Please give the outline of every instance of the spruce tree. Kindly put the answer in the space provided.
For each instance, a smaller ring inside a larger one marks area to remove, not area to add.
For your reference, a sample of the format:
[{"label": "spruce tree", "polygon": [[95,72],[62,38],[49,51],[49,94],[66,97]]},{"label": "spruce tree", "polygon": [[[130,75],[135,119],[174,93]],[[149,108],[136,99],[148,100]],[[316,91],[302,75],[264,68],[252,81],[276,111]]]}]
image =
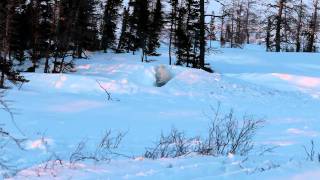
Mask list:
[{"label": "spruce tree", "polygon": [[122,22],[122,26],[121,31],[117,48],[116,52],[120,53],[121,52],[126,51],[128,54],[129,52],[130,51],[134,51],[133,43],[132,41],[134,38],[133,34],[131,33],[131,29],[129,21],[130,19],[129,8],[125,8],[123,9]]},{"label": "spruce tree", "polygon": [[11,55],[13,59],[17,60],[21,64],[23,64],[27,58],[25,55],[25,50],[29,48],[28,45],[30,41],[31,34],[31,30],[29,27],[28,29],[29,23],[27,11],[26,12],[27,8],[24,4],[25,2],[20,0],[19,11],[15,11],[14,15],[13,16],[12,27],[14,27],[14,31],[11,32],[10,45],[10,55]]},{"label": "spruce tree", "polygon": [[39,31],[38,29],[39,35],[39,42],[38,40],[39,46],[40,56],[45,58],[45,65],[44,72],[47,73],[49,72],[49,60],[52,49],[52,42],[54,33],[53,30],[53,25],[54,27],[53,20],[54,12],[52,8],[54,6],[52,0],[40,0],[39,13],[39,21],[40,19],[39,26]]},{"label": "spruce tree", "polygon": [[72,42],[73,38],[72,34],[74,30],[76,18],[76,14],[79,12],[79,8],[76,1],[65,0],[61,0],[57,6],[57,9],[59,9],[59,13],[57,19],[55,23],[57,24],[55,28],[53,45],[55,50],[53,55],[54,59],[53,65],[54,65],[52,72],[54,73],[58,73],[63,72],[63,68],[65,63],[65,58],[69,55],[68,53],[72,48],[72,44],[74,45],[73,40]]},{"label": "spruce tree", "polygon": [[186,32],[187,40],[185,44],[186,58],[186,64],[188,68],[190,63],[191,65],[192,63],[192,67],[197,68],[198,64],[198,53],[200,42],[199,36],[200,32],[199,27],[200,29],[199,19],[200,15],[199,8],[199,2],[197,1],[190,0],[186,0],[187,11],[186,28]]},{"label": "spruce tree", "polygon": [[156,50],[156,49],[160,47],[160,38],[163,26],[163,18],[162,5],[161,0],[156,0],[156,3],[155,8],[151,14],[151,21],[150,26],[148,32],[147,50],[146,55],[153,56],[153,55],[157,55]]},{"label": "spruce tree", "polygon": [[120,16],[119,11],[120,8],[122,4],[122,0],[107,0],[105,6],[103,20],[103,27],[102,34],[101,47],[99,47],[105,51],[103,52],[106,52],[108,48],[115,48],[116,40],[116,36],[117,24],[119,16]]},{"label": "spruce tree", "polygon": [[183,65],[183,63],[185,63],[186,52],[187,52],[191,49],[188,49],[189,38],[188,37],[186,30],[186,26],[185,22],[187,11],[185,7],[181,6],[178,8],[177,17],[177,26],[175,30],[176,39],[175,39],[174,43],[176,50],[176,57],[177,55],[176,65]]},{"label": "spruce tree", "polygon": [[205,58],[206,44],[206,40],[205,35],[206,37],[205,28],[206,30],[205,19],[205,2],[204,0],[200,0],[200,9],[199,14],[200,12],[199,19],[199,37],[200,35],[199,40],[200,49],[199,62],[198,67],[204,69],[205,67]]},{"label": "spruce tree", "polygon": [[7,1],[5,0],[0,2],[0,37],[1,41],[0,46],[0,69],[1,73],[0,82],[0,88],[6,88],[5,81],[8,80],[15,84],[15,83],[22,82],[27,82],[27,80],[16,71],[13,66],[13,61],[11,58],[11,53],[10,55],[12,45],[11,45],[13,34],[18,30],[12,25],[16,24],[14,22],[14,17],[17,12],[17,7],[21,6],[20,5],[18,1]]},{"label": "spruce tree", "polygon": [[97,33],[98,35],[97,24],[97,18],[95,12],[96,1],[94,0],[77,0],[79,1],[74,1],[73,5],[74,9],[72,8],[68,9],[73,12],[71,13],[72,17],[67,17],[73,19],[72,21],[71,19],[72,24],[71,25],[71,40],[73,44],[73,57],[80,58],[84,57],[82,56],[85,50],[94,50],[98,49],[96,48],[98,40]]},{"label": "spruce tree", "polygon": [[172,63],[172,48],[173,40],[177,38],[173,37],[175,36],[176,26],[177,19],[178,5],[178,0],[170,0],[168,1],[171,6],[171,11],[168,18],[170,22],[170,26],[169,39],[169,65],[173,64]]},{"label": "spruce tree", "polygon": [[186,65],[188,68],[191,64],[194,68],[199,68],[199,63],[200,41],[200,25],[199,21],[200,15],[200,6],[199,1],[186,0],[185,5],[181,5],[179,8],[176,35],[176,40],[175,44],[177,51],[177,60],[176,64],[181,65]]},{"label": "spruce tree", "polygon": [[132,41],[134,45],[133,48],[134,50],[141,49],[142,53],[141,59],[142,63],[145,59],[147,50],[147,42],[148,32],[150,25],[150,17],[149,4],[149,0],[136,0],[130,2],[129,5],[133,7],[133,12],[130,19],[131,32],[133,32],[133,37],[134,37]]},{"label": "spruce tree", "polygon": [[40,58],[40,54],[39,31],[39,21],[40,23],[39,11],[40,1],[38,0],[30,0],[30,4],[28,6],[28,15],[30,19],[29,25],[31,30],[30,43],[30,48],[29,52],[32,65],[28,70],[28,72],[35,72],[36,68],[41,57]]}]

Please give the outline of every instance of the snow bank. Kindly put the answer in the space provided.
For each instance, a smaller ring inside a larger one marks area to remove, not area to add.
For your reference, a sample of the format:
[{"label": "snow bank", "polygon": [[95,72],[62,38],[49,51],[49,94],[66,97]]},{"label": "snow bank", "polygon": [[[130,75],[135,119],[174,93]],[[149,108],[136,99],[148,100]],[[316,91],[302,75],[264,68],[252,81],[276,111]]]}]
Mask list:
[{"label": "snow bank", "polygon": [[[277,146],[275,152],[263,157],[249,157],[246,166],[240,166],[237,157],[222,158],[206,157],[190,157],[183,159],[177,159],[150,161],[146,160],[136,161],[126,160],[92,166],[86,163],[78,169],[73,170],[66,167],[59,167],[56,175],[61,179],[66,179],[70,176],[75,179],[155,179],[258,179],[275,179],[272,177],[283,177],[287,179],[311,174],[317,176],[319,171],[309,173],[312,168],[318,169],[319,164],[306,163],[303,146],[308,144],[311,139],[320,142],[319,110],[320,102],[316,95],[320,95],[320,75],[319,54],[279,54],[253,50],[223,49],[224,53],[206,57],[218,74],[210,74],[200,70],[180,67],[164,66],[168,59],[165,55],[154,58],[158,61],[145,64],[140,63],[140,55],[133,56],[128,54],[106,54],[92,53],[90,60],[77,60],[77,72],[70,74],[23,74],[31,81],[20,88],[9,90],[6,99],[11,101],[16,113],[15,120],[30,141],[27,144],[29,150],[21,154],[14,152],[5,159],[16,160],[17,168],[26,170],[17,175],[16,179],[49,179],[54,177],[49,173],[40,178],[36,174],[30,173],[33,169],[27,167],[36,167],[53,154],[43,151],[43,144],[39,140],[44,133],[49,142],[50,150],[66,160],[79,141],[86,139],[90,142],[98,141],[102,133],[109,129],[124,132],[128,132],[120,149],[122,154],[131,155],[140,155],[158,139],[161,132],[165,133],[173,127],[186,132],[188,136],[203,135],[207,130],[214,109],[219,101],[223,104],[221,111],[225,112],[233,108],[240,119],[245,113],[258,118],[264,117],[266,121],[265,127],[258,132],[254,140],[256,146]],[[115,98],[121,101],[107,101],[105,93],[97,83],[97,79]],[[15,132],[14,126],[7,119],[5,129]],[[6,119],[7,113],[0,111],[0,117]],[[291,163],[292,159],[300,159],[302,163]],[[265,172],[255,171],[257,167]],[[305,168],[300,168],[305,164],[310,164]]]}]

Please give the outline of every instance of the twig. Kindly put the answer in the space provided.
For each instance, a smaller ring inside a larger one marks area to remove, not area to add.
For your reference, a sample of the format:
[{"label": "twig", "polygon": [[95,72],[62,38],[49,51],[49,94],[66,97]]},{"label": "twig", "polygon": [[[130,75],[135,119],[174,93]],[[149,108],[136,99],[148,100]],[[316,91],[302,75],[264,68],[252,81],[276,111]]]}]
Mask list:
[{"label": "twig", "polygon": [[104,87],[102,85],[100,81],[96,80],[96,81],[102,90],[104,90],[107,95],[107,100],[110,101],[121,101],[118,99],[113,99],[111,93]]},{"label": "twig", "polygon": [[26,136],[17,124],[14,118],[14,114],[11,110],[7,103],[5,103],[7,102],[1,99],[5,96],[3,95],[4,93],[2,90],[0,93],[1,94],[0,97],[0,104],[3,108],[2,109],[7,112],[10,116],[11,121],[17,130],[24,136]]}]

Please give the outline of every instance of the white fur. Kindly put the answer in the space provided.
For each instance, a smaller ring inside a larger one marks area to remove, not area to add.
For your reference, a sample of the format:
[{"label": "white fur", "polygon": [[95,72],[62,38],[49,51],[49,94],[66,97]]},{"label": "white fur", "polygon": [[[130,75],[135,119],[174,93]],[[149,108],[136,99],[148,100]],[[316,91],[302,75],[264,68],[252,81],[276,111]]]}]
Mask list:
[{"label": "white fur", "polygon": [[172,74],[171,73],[166,66],[162,65],[155,67],[155,76],[156,80],[155,84],[157,87],[161,87],[168,83],[172,78]]}]

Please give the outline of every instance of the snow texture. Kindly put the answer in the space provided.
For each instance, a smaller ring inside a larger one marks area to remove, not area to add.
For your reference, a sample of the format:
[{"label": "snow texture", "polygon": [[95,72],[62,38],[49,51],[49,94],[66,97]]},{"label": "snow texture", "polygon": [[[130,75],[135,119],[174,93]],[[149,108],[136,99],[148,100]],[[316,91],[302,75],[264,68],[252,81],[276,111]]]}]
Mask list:
[{"label": "snow texture", "polygon": [[[15,120],[26,136],[21,135],[10,120],[10,116],[5,111],[0,111],[0,117],[4,120],[5,126],[13,135],[28,138],[25,146],[27,151],[13,151],[9,149],[3,157],[11,160],[13,166],[21,170],[13,179],[170,179],[315,179],[320,179],[320,164],[307,161],[303,146],[309,147],[310,140],[314,140],[318,151],[320,128],[319,122],[320,112],[320,73],[319,54],[293,53],[265,53],[263,47],[251,45],[243,49],[219,49],[219,52],[207,56],[207,61],[217,73],[211,74],[199,70],[167,65],[166,46],[161,47],[162,56],[154,58],[156,62],[146,63],[139,62],[140,55],[89,53],[90,59],[76,61],[76,73],[64,74],[23,73],[30,82],[19,88],[14,88],[7,93],[6,99],[12,101],[10,105],[16,113]],[[266,122],[263,128],[258,131],[254,139],[255,149],[246,157],[231,155],[227,157],[206,157],[191,155],[175,159],[148,160],[141,157],[147,147],[151,147],[160,136],[161,132],[166,133],[173,127],[185,132],[189,136],[204,136],[218,103],[221,103],[221,112],[227,112],[232,108],[239,119],[246,115],[252,115],[258,119],[263,118]],[[119,157],[107,162],[94,163],[90,162],[83,162],[72,165],[68,164],[68,159],[78,142],[86,139],[88,151],[92,151],[106,129],[111,129],[116,132],[128,132],[119,148],[119,153],[137,157],[133,159]],[[49,169],[42,168],[46,161],[54,151],[65,163]],[[97,81],[107,90],[116,101],[108,101],[105,93]],[[265,151],[272,146],[273,152]],[[160,87],[156,87],[155,81]]]}]

